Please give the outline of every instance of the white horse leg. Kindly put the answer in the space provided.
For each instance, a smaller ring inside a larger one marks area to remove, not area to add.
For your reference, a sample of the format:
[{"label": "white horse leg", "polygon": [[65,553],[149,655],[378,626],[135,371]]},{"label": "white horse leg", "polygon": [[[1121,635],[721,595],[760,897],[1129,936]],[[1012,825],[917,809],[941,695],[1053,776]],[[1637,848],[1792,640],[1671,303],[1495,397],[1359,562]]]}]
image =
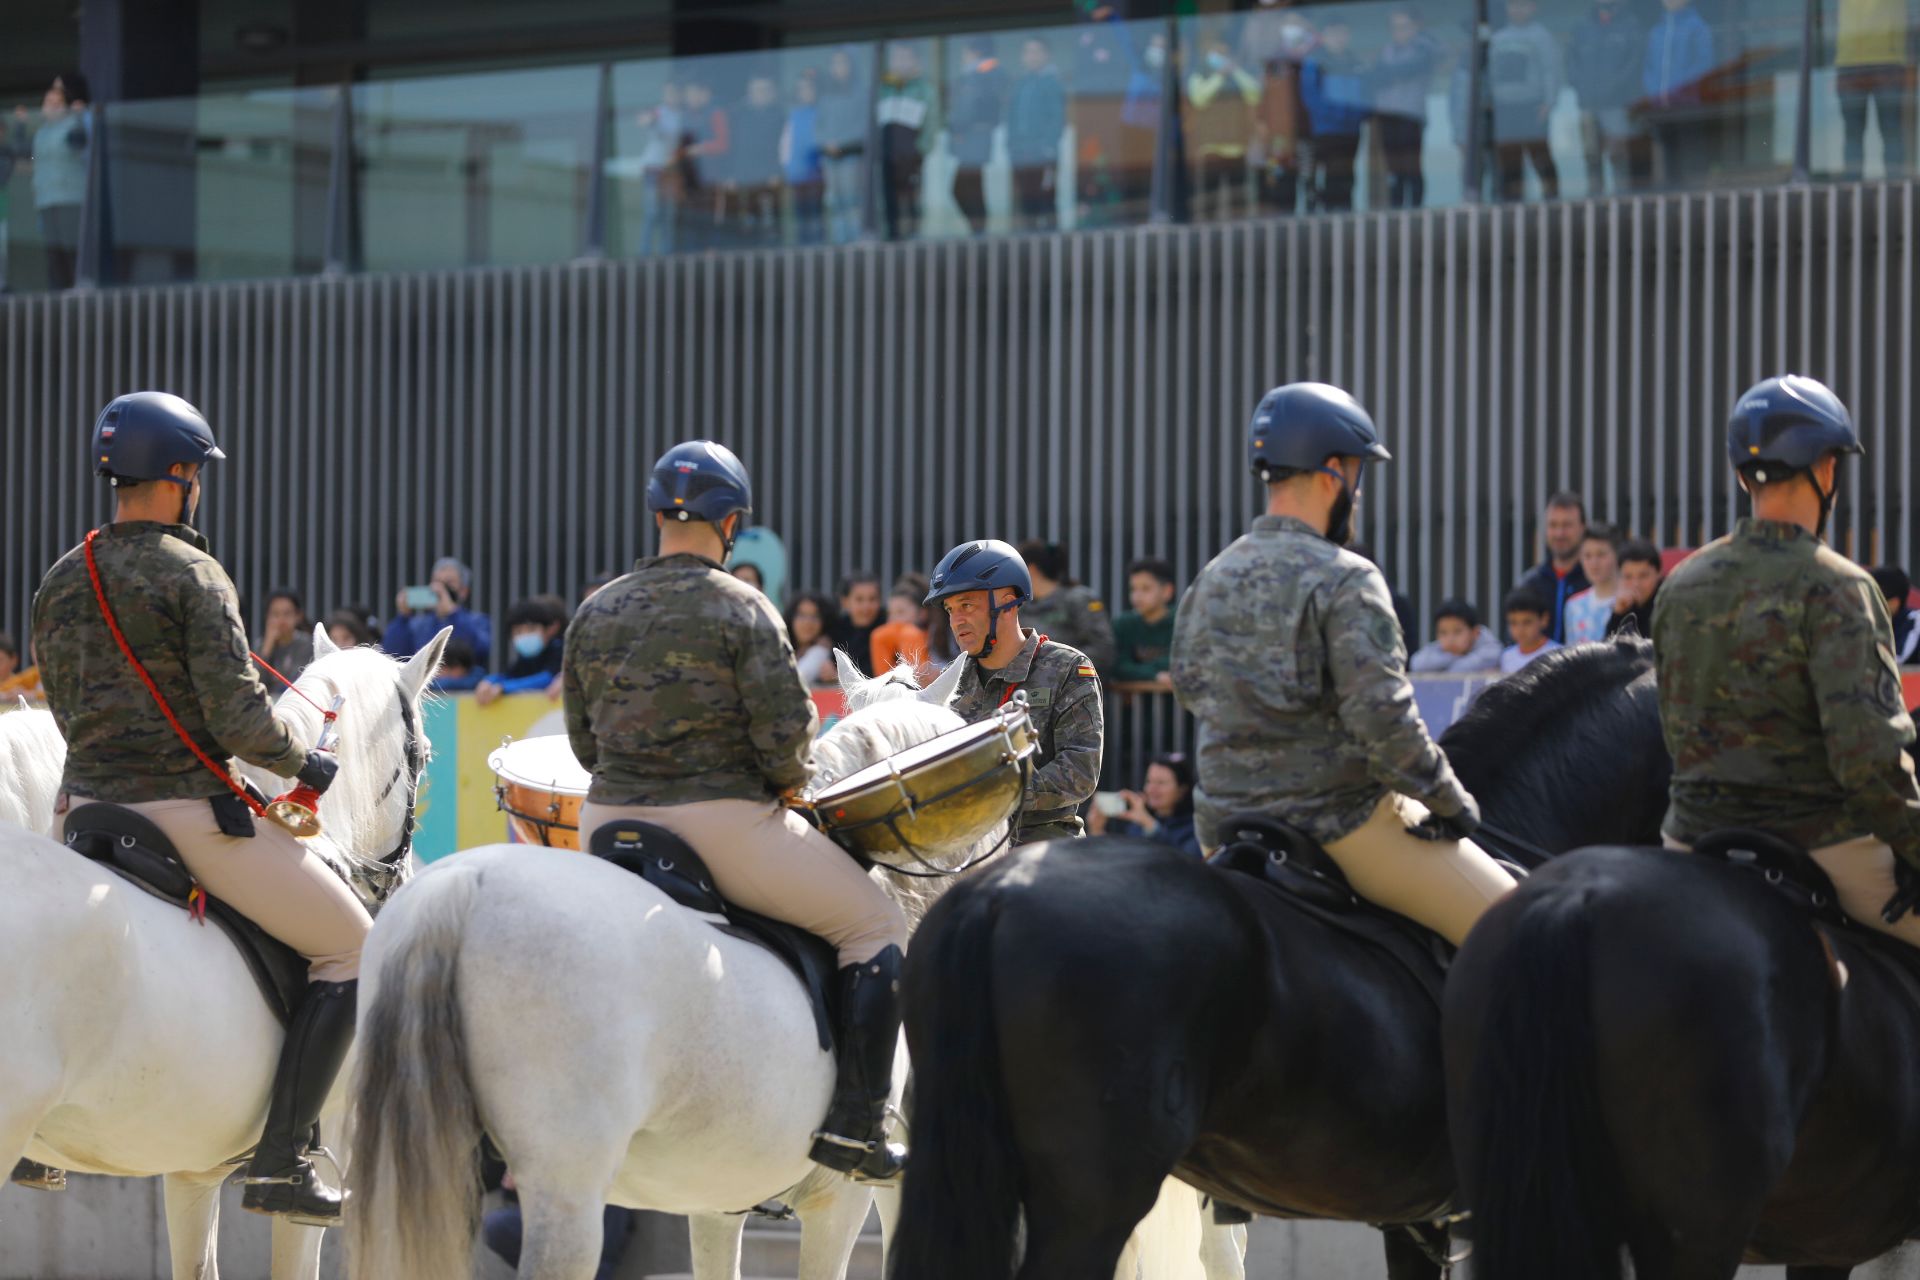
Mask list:
[{"label": "white horse leg", "polygon": [[802,1225],[798,1280],[844,1280],[858,1235],[866,1220],[873,1197],[872,1189],[838,1177],[835,1187],[822,1196],[795,1208]]},{"label": "white horse leg", "polygon": [[603,1246],[604,1193],[537,1189],[516,1176],[522,1213],[523,1241],[517,1276],[522,1280],[592,1280],[597,1270]]},{"label": "white horse leg", "polygon": [[322,1246],[326,1232],[325,1228],[294,1223],[283,1217],[275,1217],[271,1230],[271,1280],[319,1280]]},{"label": "white horse leg", "polygon": [[1245,1280],[1246,1274],[1244,1262],[1247,1245],[1247,1227],[1243,1224],[1226,1225],[1214,1223],[1208,1220],[1202,1226],[1201,1259],[1208,1280]]},{"label": "white horse leg", "polygon": [[163,1177],[163,1199],[173,1280],[217,1280],[217,1233],[220,1193],[225,1174],[175,1174]]},{"label": "white horse leg", "polygon": [[696,1214],[688,1218],[693,1280],[739,1280],[745,1214]]},{"label": "white horse leg", "polygon": [[[897,1184],[875,1187],[873,1196],[874,1206],[879,1218],[882,1240],[883,1263],[890,1255],[891,1243],[901,1209],[901,1192]],[[887,1269],[883,1264],[882,1273],[886,1275]]]}]

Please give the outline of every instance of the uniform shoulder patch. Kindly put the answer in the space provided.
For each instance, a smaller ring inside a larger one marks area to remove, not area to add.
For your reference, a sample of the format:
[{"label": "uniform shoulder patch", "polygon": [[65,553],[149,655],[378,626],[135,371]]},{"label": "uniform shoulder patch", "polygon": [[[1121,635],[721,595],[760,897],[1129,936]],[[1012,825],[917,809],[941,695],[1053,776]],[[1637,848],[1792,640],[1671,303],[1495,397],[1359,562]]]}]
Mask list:
[{"label": "uniform shoulder patch", "polygon": [[1097,677],[1097,673],[1091,663],[1086,662],[1082,662],[1078,667],[1076,674],[1081,677],[1087,677],[1092,678]]},{"label": "uniform shoulder patch", "polygon": [[1105,608],[1103,601],[1096,598],[1088,601],[1087,608],[1089,612],[1102,612]]}]

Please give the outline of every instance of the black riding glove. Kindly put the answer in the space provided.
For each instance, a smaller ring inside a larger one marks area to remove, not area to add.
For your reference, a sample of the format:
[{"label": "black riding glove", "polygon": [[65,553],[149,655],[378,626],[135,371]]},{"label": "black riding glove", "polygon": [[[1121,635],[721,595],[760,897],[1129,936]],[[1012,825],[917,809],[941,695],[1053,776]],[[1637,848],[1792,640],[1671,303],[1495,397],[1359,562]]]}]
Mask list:
[{"label": "black riding glove", "polygon": [[1445,816],[1434,813],[1410,829],[1410,833],[1420,839],[1432,841],[1462,841],[1470,839],[1480,827],[1480,816],[1477,803],[1468,795],[1461,810],[1454,814]]},{"label": "black riding glove", "polygon": [[1920,871],[1904,858],[1896,858],[1895,871],[1897,890],[1882,908],[1882,918],[1888,926],[1896,925],[1911,911],[1920,905]]},{"label": "black riding glove", "polygon": [[329,789],[339,769],[337,758],[329,751],[314,750],[309,752],[300,770],[295,776],[298,782],[310,788],[317,794],[323,794]]}]

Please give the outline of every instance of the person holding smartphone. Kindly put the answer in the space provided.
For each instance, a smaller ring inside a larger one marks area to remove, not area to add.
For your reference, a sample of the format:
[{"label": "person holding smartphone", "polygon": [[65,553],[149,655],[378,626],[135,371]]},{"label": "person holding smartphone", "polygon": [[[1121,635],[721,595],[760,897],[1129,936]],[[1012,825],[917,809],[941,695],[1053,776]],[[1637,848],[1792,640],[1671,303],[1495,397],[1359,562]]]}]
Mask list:
[{"label": "person holding smartphone", "polygon": [[471,570],[459,560],[450,556],[436,560],[427,583],[402,589],[395,599],[396,614],[385,630],[381,645],[389,655],[407,659],[427,644],[442,627],[453,626],[455,639],[463,640],[472,650],[478,670],[487,671],[491,637],[490,618],[466,607],[471,593]]},{"label": "person holding smartphone", "polygon": [[1149,762],[1141,789],[1098,795],[1086,818],[1089,835],[1136,836],[1164,844],[1197,858],[1202,855],[1197,834],[1192,799],[1195,777],[1191,762],[1182,752],[1156,755]]}]

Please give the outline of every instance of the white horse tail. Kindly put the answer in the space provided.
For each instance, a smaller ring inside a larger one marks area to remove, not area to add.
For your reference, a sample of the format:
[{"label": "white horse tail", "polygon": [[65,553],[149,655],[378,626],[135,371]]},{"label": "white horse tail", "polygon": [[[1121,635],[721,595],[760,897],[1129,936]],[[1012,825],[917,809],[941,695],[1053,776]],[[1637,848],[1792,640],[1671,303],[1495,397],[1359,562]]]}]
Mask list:
[{"label": "white horse tail", "polygon": [[1176,1179],[1168,1178],[1164,1184],[1153,1208],[1135,1228],[1133,1242],[1136,1248],[1141,1280],[1209,1280],[1202,1263],[1204,1224],[1201,1193]]},{"label": "white horse tail", "polygon": [[482,1128],[468,1071],[456,978],[463,932],[480,886],[480,873],[451,865],[404,888],[380,919],[366,952],[377,991],[360,1013],[348,1177],[350,1199],[345,1224],[352,1280],[469,1280],[480,1202],[478,1166]]}]

